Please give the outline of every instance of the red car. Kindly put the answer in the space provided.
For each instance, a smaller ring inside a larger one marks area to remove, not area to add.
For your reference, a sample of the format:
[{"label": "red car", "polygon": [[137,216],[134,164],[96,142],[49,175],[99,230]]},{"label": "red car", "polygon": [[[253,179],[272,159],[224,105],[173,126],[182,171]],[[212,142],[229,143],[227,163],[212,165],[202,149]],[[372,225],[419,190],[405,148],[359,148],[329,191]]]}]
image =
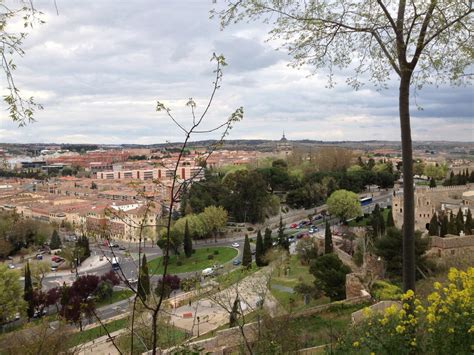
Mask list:
[{"label": "red car", "polygon": [[290,229],[291,227],[293,229],[298,227],[298,224],[294,223],[290,225]]}]

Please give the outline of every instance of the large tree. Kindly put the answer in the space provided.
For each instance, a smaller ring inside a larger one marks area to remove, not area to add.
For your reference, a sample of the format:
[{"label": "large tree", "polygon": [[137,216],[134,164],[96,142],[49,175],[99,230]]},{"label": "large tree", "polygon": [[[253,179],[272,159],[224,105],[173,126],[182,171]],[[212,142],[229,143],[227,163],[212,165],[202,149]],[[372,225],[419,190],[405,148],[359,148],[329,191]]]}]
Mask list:
[{"label": "large tree", "polygon": [[58,233],[56,229],[55,229],[52,234],[49,246],[53,250],[62,248],[61,247],[61,241]]},{"label": "large tree", "polygon": [[362,209],[358,197],[358,195],[350,191],[344,190],[337,190],[331,194],[327,201],[328,211],[333,215],[337,216],[343,221],[353,218],[362,214]]},{"label": "large tree", "polygon": [[464,75],[464,70],[471,65],[474,58],[471,14],[472,10],[471,1],[463,0],[397,0],[364,0],[358,1],[346,0],[306,1],[291,0],[287,1],[273,0],[221,0],[226,4],[225,9],[214,9],[224,27],[240,20],[263,20],[273,24],[271,35],[293,56],[295,65],[309,64],[316,69],[329,67],[331,85],[334,69],[350,68],[354,74],[346,80],[356,89],[360,87],[364,78],[384,88],[394,76],[399,86],[398,98],[402,148],[404,191],[403,216],[403,290],[415,289],[414,203],[413,164],[410,113],[410,90],[412,86],[419,88],[425,83],[442,83],[447,79],[453,83],[462,83],[470,79],[471,75]]},{"label": "large tree", "polygon": [[6,265],[0,263],[0,323],[13,319],[16,313],[22,313],[27,306],[26,302],[22,298],[23,293],[19,279],[20,276],[18,271],[14,270],[9,270]]},{"label": "large tree", "polygon": [[314,282],[317,289],[323,291],[326,296],[330,298],[331,301],[335,301],[344,299],[346,295],[345,288],[346,275],[352,271],[348,266],[344,265],[337,255],[333,253],[329,253],[317,258],[313,261],[310,267],[310,272],[315,278]]}]

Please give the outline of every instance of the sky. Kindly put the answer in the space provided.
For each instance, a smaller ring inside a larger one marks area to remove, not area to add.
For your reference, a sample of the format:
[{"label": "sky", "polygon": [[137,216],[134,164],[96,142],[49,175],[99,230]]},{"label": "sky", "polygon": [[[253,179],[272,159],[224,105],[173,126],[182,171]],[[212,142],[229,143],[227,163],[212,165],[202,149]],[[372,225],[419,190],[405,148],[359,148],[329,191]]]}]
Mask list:
[{"label": "sky", "polygon": [[[217,19],[208,19],[213,5],[211,0],[114,0],[77,1],[56,0],[59,16],[52,0],[35,0],[35,6],[44,13],[45,24],[35,27],[24,42],[25,56],[16,60],[18,68],[15,73],[17,85],[25,95],[33,95],[45,108],[36,114],[36,122],[21,128],[8,120],[5,103],[0,103],[0,143],[57,143],[146,144],[183,141],[183,134],[166,115],[155,111],[157,99],[166,104],[181,125],[190,126],[193,117],[185,104],[191,96],[196,102],[198,114],[203,111],[211,92],[215,65],[210,59],[213,53],[223,54],[228,64],[224,69],[222,82],[204,122],[204,128],[212,128],[222,122],[241,105],[244,109],[244,119],[233,127],[228,139],[280,139],[283,131],[289,140],[308,139],[329,141],[352,140],[400,140],[397,85],[393,82],[387,90],[379,91],[369,85],[356,92],[347,85],[343,73],[336,73],[336,87],[327,89],[327,71],[316,72],[308,65],[298,69],[288,66],[290,58],[284,50],[277,51],[278,44],[267,40],[270,26],[259,23],[241,23],[221,30]],[[412,136],[414,140],[474,141],[473,105],[474,95],[472,87],[443,87],[426,87],[417,94],[416,102],[423,110],[412,107]],[[216,134],[194,135],[193,140],[218,138]],[[0,82],[4,86],[4,77]]]}]

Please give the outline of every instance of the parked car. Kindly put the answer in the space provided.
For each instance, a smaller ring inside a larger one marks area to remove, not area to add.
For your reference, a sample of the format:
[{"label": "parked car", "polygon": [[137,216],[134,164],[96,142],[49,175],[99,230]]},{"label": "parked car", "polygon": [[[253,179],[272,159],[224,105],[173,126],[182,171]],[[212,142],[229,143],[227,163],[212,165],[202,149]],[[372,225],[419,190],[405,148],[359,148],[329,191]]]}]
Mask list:
[{"label": "parked car", "polygon": [[36,257],[37,260],[43,260],[43,255],[41,254],[37,254]]},{"label": "parked car", "polygon": [[298,227],[298,224],[296,223],[294,223],[290,225],[290,228],[294,229]]},{"label": "parked car", "polygon": [[115,243],[111,243],[110,246],[110,247],[115,248],[119,248],[120,246],[119,245]]},{"label": "parked car", "polygon": [[314,216],[313,219],[314,220],[319,220],[323,218],[324,217],[320,214],[318,214]]},{"label": "parked car", "polygon": [[233,244],[232,242],[232,247],[237,248],[240,246],[239,243],[235,242]]},{"label": "parked car", "polygon": [[54,272],[56,272],[58,268],[58,265],[52,265],[51,267],[51,271]]},{"label": "parked car", "polygon": [[8,267],[10,269],[15,269],[15,265],[11,264],[9,264]]},{"label": "parked car", "polygon": [[127,247],[121,246],[120,245],[119,250],[123,250],[123,251],[127,249],[125,248]]},{"label": "parked car", "polygon": [[214,273],[214,269],[212,268],[207,268],[203,270],[202,271],[202,276],[205,277],[212,276]]},{"label": "parked car", "polygon": [[233,265],[237,266],[241,264],[241,260],[240,259],[236,259],[233,261]]},{"label": "parked car", "polygon": [[288,236],[288,241],[291,243],[295,242],[295,237],[294,236],[290,236],[289,238]]}]

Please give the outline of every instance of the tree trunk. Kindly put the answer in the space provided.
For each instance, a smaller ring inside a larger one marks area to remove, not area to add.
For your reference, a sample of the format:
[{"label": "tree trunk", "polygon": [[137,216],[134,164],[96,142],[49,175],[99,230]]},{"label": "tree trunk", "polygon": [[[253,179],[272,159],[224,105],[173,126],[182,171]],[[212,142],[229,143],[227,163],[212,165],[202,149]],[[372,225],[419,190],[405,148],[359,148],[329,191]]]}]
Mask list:
[{"label": "tree trunk", "polygon": [[411,73],[409,70],[402,71],[399,92],[399,109],[401,134],[403,169],[403,225],[402,229],[403,237],[403,289],[405,293],[408,290],[415,290],[415,254],[414,231],[414,219],[415,215],[414,208],[414,188],[413,169],[412,146],[410,120],[409,102]]}]

